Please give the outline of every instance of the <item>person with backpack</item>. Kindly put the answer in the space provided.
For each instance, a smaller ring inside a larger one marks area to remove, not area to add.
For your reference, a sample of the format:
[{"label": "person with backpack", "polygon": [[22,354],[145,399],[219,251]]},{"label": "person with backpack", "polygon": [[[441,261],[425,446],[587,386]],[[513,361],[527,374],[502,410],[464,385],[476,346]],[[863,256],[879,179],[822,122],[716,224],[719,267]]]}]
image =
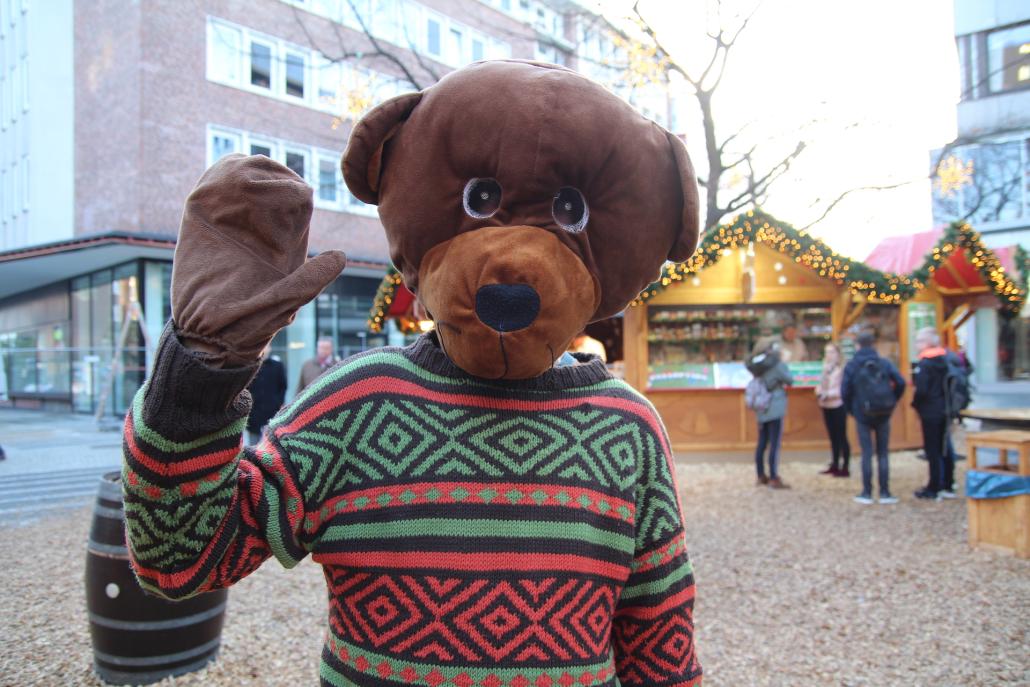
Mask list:
[{"label": "person with backpack", "polygon": [[968,378],[957,357],[941,347],[939,335],[935,328],[929,327],[918,331],[915,338],[920,357],[913,367],[913,380],[915,392],[912,404],[919,415],[923,434],[924,450],[928,463],[929,476],[927,485],[915,492],[917,498],[929,500],[939,500],[943,498],[956,498],[953,490],[954,474],[954,454],[948,451],[948,430],[951,422],[969,402]]},{"label": "person with backpack", "polygon": [[859,348],[845,367],[842,384],[842,395],[844,406],[854,418],[862,454],[862,492],[853,499],[857,502],[866,505],[872,504],[872,457],[874,450],[874,434],[879,486],[879,504],[897,504],[897,498],[892,495],[889,488],[889,445],[891,414],[904,392],[906,384],[898,369],[888,360],[880,356],[875,350],[876,334],[868,329],[857,334],[856,341]]},{"label": "person with backpack", "polygon": [[[783,427],[783,422],[787,409],[787,397],[785,388],[793,383],[790,371],[782,360],[777,346],[773,343],[763,347],[747,361],[746,366],[753,376],[745,390],[745,400],[747,407],[756,413],[758,424],[758,441],[755,457],[757,477],[756,485],[765,485],[773,489],[786,489],[790,487],[778,476],[778,459]],[[768,447],[768,476],[765,469],[765,454]]]}]

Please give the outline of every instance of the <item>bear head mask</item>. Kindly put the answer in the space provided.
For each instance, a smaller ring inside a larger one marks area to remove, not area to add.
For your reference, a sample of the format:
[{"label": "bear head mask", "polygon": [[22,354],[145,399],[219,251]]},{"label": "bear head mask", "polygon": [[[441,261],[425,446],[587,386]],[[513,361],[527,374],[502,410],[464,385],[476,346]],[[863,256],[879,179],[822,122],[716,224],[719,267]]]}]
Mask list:
[{"label": "bear head mask", "polygon": [[442,348],[456,365],[474,376],[493,379],[526,379],[547,371],[587,323],[617,314],[655,278],[665,260],[685,261],[697,246],[699,223],[697,182],[683,143],[598,84],[574,72],[554,65],[511,60],[479,62],[450,74],[422,92],[401,95],[374,108],[356,124],[341,163],[346,183],[356,197],[378,207],[395,266],[434,321]]}]

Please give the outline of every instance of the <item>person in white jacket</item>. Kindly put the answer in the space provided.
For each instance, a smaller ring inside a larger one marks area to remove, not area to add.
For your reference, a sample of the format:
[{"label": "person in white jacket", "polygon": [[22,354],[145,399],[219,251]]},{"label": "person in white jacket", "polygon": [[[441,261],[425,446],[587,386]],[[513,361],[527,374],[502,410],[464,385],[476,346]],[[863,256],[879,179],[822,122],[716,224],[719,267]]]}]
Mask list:
[{"label": "person in white jacket", "polygon": [[826,343],[824,351],[823,369],[819,385],[816,389],[817,402],[822,409],[824,420],[830,440],[832,455],[830,465],[820,473],[837,477],[849,477],[850,445],[847,436],[847,411],[844,407],[841,390],[844,367],[841,352],[836,343]]}]

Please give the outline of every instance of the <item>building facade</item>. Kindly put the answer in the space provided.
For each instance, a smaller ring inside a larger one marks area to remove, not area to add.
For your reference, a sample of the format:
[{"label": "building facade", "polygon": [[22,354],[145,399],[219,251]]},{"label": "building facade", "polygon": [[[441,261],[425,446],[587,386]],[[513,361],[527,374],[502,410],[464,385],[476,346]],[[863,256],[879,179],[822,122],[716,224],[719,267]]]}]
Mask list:
[{"label": "building facade", "polygon": [[294,170],[315,189],[310,250],[341,249],[349,255],[347,271],[274,339],[273,352],[285,362],[293,390],[302,362],[314,355],[316,337],[332,338],[341,357],[401,336],[396,332],[373,336],[366,331],[366,318],[377,286],[389,263],[387,244],[375,210],[353,197],[343,183],[338,163],[354,120],[367,109],[397,94],[429,86],[449,71],[480,59],[519,58],[560,63],[597,77],[662,124],[672,123],[665,89],[624,85],[618,77],[619,41],[607,21],[569,0],[202,0],[198,2],[124,2],[120,0],[0,0],[0,350],[0,401],[120,414],[146,374],[157,339],[171,312],[168,297],[173,250],[184,200],[205,168],[227,153],[264,154]]},{"label": "building facade", "polygon": [[[931,165],[935,172],[933,191],[933,214],[935,223],[943,224],[959,220],[968,221],[983,237],[985,244],[994,249],[1017,245],[1030,250],[1030,3],[1018,0],[955,0],[955,34],[961,81],[960,101],[957,106],[958,137],[951,144],[931,154]],[[976,362],[978,381],[982,383],[1030,378],[1030,311],[1009,319],[999,317],[994,309],[980,309],[965,330],[966,345]]]}]

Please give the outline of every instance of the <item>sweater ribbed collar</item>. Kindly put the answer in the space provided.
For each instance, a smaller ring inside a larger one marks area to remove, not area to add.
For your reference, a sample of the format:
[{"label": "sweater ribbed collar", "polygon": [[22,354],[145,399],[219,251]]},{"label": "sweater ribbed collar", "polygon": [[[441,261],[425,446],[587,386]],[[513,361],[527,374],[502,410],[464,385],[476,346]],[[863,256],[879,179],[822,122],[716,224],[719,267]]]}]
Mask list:
[{"label": "sweater ribbed collar", "polygon": [[434,331],[421,336],[411,345],[401,351],[413,364],[436,374],[499,388],[523,390],[557,391],[587,386],[612,379],[611,375],[603,361],[597,356],[577,353],[572,354],[577,360],[576,364],[552,368],[537,377],[521,380],[491,380],[470,375],[453,363],[440,346]]}]

